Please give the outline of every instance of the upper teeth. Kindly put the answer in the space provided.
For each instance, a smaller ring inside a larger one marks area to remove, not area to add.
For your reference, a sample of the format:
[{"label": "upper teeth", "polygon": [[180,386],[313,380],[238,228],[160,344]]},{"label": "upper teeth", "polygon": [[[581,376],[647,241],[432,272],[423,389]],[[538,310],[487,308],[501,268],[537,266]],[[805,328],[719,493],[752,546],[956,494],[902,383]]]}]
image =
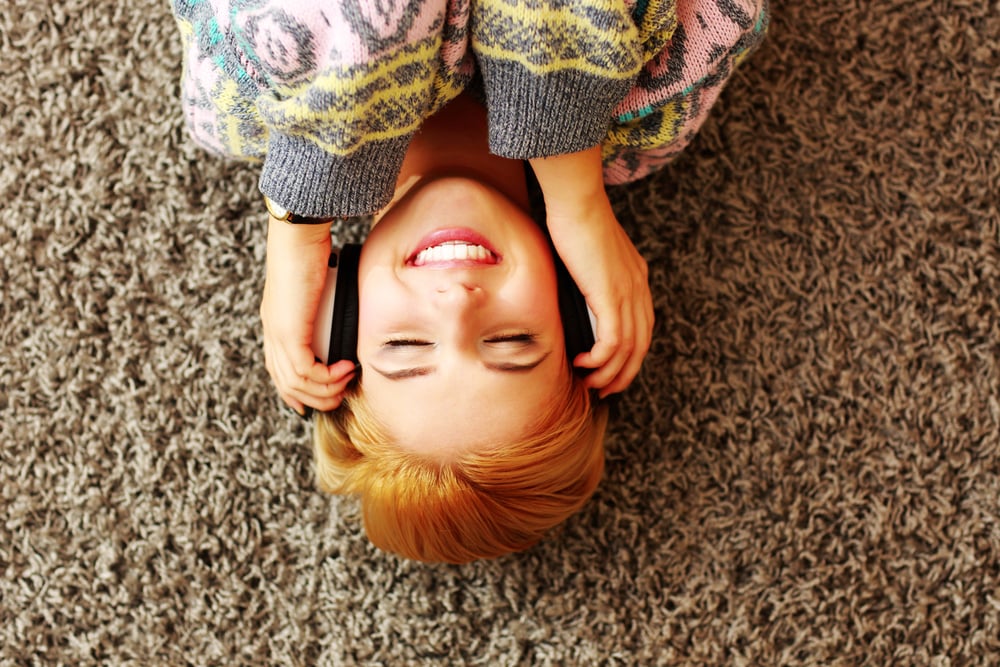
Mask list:
[{"label": "upper teeth", "polygon": [[493,257],[493,253],[481,245],[470,244],[462,242],[447,242],[442,244],[430,247],[419,252],[414,260],[414,264],[418,266],[428,263],[445,261],[462,260],[483,261]]}]

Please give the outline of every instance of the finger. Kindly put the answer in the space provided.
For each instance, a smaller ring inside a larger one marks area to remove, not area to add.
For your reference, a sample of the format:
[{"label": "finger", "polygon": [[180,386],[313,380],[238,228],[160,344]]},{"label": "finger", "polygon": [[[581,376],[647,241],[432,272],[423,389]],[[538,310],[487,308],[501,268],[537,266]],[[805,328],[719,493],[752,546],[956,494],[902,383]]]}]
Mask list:
[{"label": "finger", "polygon": [[284,403],[295,412],[301,416],[305,416],[305,405],[287,394],[279,392],[279,396]]},{"label": "finger", "polygon": [[321,398],[306,396],[296,393],[292,393],[287,395],[284,399],[287,404],[301,414],[306,407],[323,412],[329,412],[337,409],[341,404],[343,400],[343,393],[339,393],[325,398]]},{"label": "finger", "polygon": [[297,377],[291,382],[283,385],[278,389],[289,396],[313,408],[327,410],[333,408],[327,407],[335,402],[338,404],[348,384],[355,378],[355,374],[351,372],[335,381],[327,383],[320,383],[307,379]]},{"label": "finger", "polygon": [[617,355],[606,364],[587,376],[585,383],[589,388],[601,390],[602,394],[612,384],[622,371],[629,358],[629,355]]},{"label": "finger", "polygon": [[640,371],[648,349],[648,345],[635,348],[615,377],[599,392],[599,397],[604,398],[611,394],[623,391],[631,384]]},{"label": "finger", "polygon": [[319,409],[333,409],[335,401],[331,400],[337,395],[342,394],[348,383],[355,377],[354,364],[349,361],[338,363],[331,369],[317,362],[309,366],[305,375],[296,371],[284,348],[272,345],[269,341],[265,341],[265,363],[279,393],[289,406],[300,413],[302,404]]},{"label": "finger", "polygon": [[275,378],[275,371],[273,357],[274,357],[272,348],[267,338],[265,338],[263,347],[266,369],[274,382]]},{"label": "finger", "polygon": [[615,379],[627,362],[635,346],[634,333],[635,325],[633,312],[628,308],[623,314],[621,321],[622,327],[622,334],[621,343],[617,348],[613,356],[603,365],[587,377],[586,384],[592,388],[601,389],[607,386]]},{"label": "finger", "polygon": [[642,307],[639,316],[639,324],[636,329],[636,344],[631,354],[619,372],[600,392],[600,397],[604,398],[610,394],[624,391],[632,382],[638,374],[651,344],[653,322],[651,310]]},{"label": "finger", "polygon": [[325,382],[329,376],[328,367],[317,360],[310,347],[302,344],[285,344],[280,346],[280,350],[288,365],[290,372],[297,377],[321,383]]},{"label": "finger", "polygon": [[301,407],[307,407],[322,411],[330,411],[336,409],[342,402],[344,395],[343,389],[332,388],[328,391],[318,392],[305,391],[294,389],[280,390],[279,393],[284,401],[291,407],[301,414]]},{"label": "finger", "polygon": [[635,307],[635,325],[634,336],[635,342],[633,354],[638,353],[642,358],[647,353],[652,340],[652,334],[655,321],[655,316],[653,308],[651,294],[647,288],[643,296],[636,300]]},{"label": "finger", "polygon": [[577,355],[573,362],[574,366],[586,368],[599,368],[608,363],[618,349],[621,339],[620,331],[621,321],[621,315],[617,310],[612,312],[606,310],[601,314],[597,316],[597,334],[594,346],[588,351]]},{"label": "finger", "polygon": [[[325,410],[336,409],[342,399],[337,396],[343,392],[343,387],[350,380],[350,376],[337,377],[344,382],[338,386],[328,387],[328,382],[315,383],[313,388],[309,384],[309,379],[298,376],[285,350],[272,342],[272,338],[265,335],[264,346],[265,366],[283,402],[291,409],[301,416],[305,416],[307,407]],[[353,369],[353,365],[349,363],[348,368]],[[325,366],[319,365],[325,370]]]},{"label": "finger", "polygon": [[347,377],[356,375],[360,370],[360,365],[352,361],[344,359],[326,367],[327,371],[327,378],[326,383],[335,383],[340,381]]},{"label": "finger", "polygon": [[325,385],[339,382],[348,376],[355,374],[359,370],[359,365],[350,360],[340,360],[328,366],[312,357],[307,365],[300,349],[298,355],[298,363],[292,365],[295,370],[292,371],[294,375],[306,381]]},{"label": "finger", "polygon": [[632,383],[641,368],[645,355],[640,353],[631,355],[615,377],[604,387],[600,389],[599,394],[600,398],[605,398],[609,395],[623,391]]},{"label": "finger", "polygon": [[279,390],[293,395],[310,405],[309,398],[320,399],[328,397],[334,390],[328,387],[344,380],[353,370],[353,364],[346,364],[346,375],[343,367],[338,367],[336,374],[331,372],[330,368],[319,362],[312,360],[306,365],[300,349],[296,359],[286,348],[278,347],[273,362],[274,370],[272,376]]},{"label": "finger", "polygon": [[645,335],[644,339],[645,343],[644,348],[644,354],[648,351],[651,345],[656,319],[655,312],[653,307],[651,295],[649,295],[646,300],[645,319],[643,329]]},{"label": "finger", "polygon": [[347,373],[339,371],[334,374],[327,372],[318,374],[322,379],[316,380],[311,377],[296,376],[288,386],[289,389],[293,389],[308,396],[315,397],[319,399],[325,398],[344,391],[348,383],[352,381],[357,375],[353,364],[349,363]]}]

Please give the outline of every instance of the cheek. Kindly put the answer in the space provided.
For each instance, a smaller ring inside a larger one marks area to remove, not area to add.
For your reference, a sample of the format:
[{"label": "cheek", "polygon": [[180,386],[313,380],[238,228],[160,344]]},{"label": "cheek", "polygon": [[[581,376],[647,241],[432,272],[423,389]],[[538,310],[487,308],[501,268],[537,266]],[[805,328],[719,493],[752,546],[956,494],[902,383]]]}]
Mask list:
[{"label": "cheek", "polygon": [[358,316],[359,348],[363,348],[378,332],[386,329],[393,316],[398,316],[404,303],[397,295],[398,290],[391,289],[385,280],[379,280],[377,276],[369,276],[359,280],[359,312]]},{"label": "cheek", "polygon": [[540,267],[539,269],[526,276],[519,283],[516,299],[522,310],[533,318],[548,325],[560,322],[558,298],[558,291],[555,278],[551,267]]},{"label": "cheek", "polygon": [[370,332],[380,327],[380,323],[385,319],[385,309],[380,301],[376,299],[367,299],[361,298],[359,306],[359,311],[358,326],[360,335],[370,335]]}]

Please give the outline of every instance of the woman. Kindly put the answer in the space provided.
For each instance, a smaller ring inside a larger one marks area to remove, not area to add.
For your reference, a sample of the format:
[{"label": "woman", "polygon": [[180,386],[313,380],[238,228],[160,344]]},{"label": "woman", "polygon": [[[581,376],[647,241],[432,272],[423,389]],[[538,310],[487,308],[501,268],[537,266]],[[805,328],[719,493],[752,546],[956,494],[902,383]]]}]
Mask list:
[{"label": "woman", "polygon": [[[675,156],[696,132],[735,64],[758,43],[767,25],[765,0],[562,0],[344,1],[325,8],[303,0],[198,0],[174,3],[185,44],[184,100],[192,133],[207,148],[263,163],[260,184],[269,211],[267,276],[261,310],[268,368],[286,404],[334,412],[316,430],[321,479],[332,490],[363,494],[368,532],[381,545],[417,558],[459,561],[525,548],[582,504],[600,476],[604,410],[589,401],[589,389],[605,395],[623,390],[633,380],[649,347],[653,318],[645,264],[615,218],[603,186],[640,178]],[[360,258],[359,383],[353,362],[319,363],[310,349],[316,313],[324,282],[333,217],[374,214],[375,224]],[[550,239],[597,319],[593,349],[565,358],[547,242],[527,216],[522,161],[529,161],[543,193]],[[501,491],[487,481],[517,478]],[[585,380],[576,379],[572,367],[591,369]]]}]

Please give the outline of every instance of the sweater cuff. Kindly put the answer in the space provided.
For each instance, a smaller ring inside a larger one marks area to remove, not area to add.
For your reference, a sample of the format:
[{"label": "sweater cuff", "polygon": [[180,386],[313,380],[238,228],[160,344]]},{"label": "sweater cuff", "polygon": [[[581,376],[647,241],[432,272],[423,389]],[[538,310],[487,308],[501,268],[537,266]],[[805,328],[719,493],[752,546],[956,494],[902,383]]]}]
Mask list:
[{"label": "sweater cuff", "polygon": [[400,168],[412,135],[381,141],[370,142],[347,155],[335,155],[328,153],[306,139],[272,132],[259,183],[261,193],[279,205],[299,215],[309,217],[351,217],[371,214],[389,203],[392,197]]},{"label": "sweater cuff", "polygon": [[611,80],[575,70],[563,70],[539,74],[533,73],[519,63],[481,58],[480,64],[486,91],[491,152],[503,157],[523,160],[581,151],[603,143],[612,121],[613,109],[632,87],[633,80]]}]

